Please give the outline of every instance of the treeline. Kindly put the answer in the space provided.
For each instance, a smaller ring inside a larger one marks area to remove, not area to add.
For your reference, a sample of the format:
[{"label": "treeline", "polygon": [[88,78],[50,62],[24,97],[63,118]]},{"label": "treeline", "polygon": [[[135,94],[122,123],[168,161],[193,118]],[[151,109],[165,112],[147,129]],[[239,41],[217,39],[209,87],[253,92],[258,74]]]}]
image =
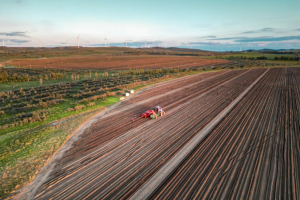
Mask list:
[{"label": "treeline", "polygon": [[[267,60],[269,59],[265,56],[252,57],[240,56],[231,56],[227,58],[230,60]],[[299,57],[295,56],[297,57],[285,56],[282,56],[278,57],[274,57],[274,60],[299,60]]]},{"label": "treeline", "polygon": [[269,59],[265,56],[252,57],[242,56],[230,56],[229,59],[232,60],[266,60]]},{"label": "treeline", "polygon": [[274,60],[299,60],[299,57],[295,57],[285,56],[281,56],[279,57],[275,57]]},{"label": "treeline", "polygon": [[21,127],[27,124],[42,121],[46,121],[50,112],[50,109],[45,109],[41,110],[35,111],[28,113],[23,113],[17,114],[14,118],[14,122],[1,125],[0,126],[0,131],[1,129],[3,130],[9,128],[17,127]]},{"label": "treeline", "polygon": [[8,74],[5,70],[5,72],[0,73],[0,83],[13,82],[18,82],[33,81],[53,79],[60,79],[64,78],[64,74],[60,73],[53,73],[53,72],[47,75],[30,76],[26,73],[17,75],[19,74],[16,73],[12,74]]},{"label": "treeline", "polygon": [[299,52],[293,51],[285,51],[287,52],[281,51],[261,51],[261,53],[270,54],[296,54]]},{"label": "treeline", "polygon": [[261,56],[256,58],[258,59],[256,60],[265,60],[269,59],[265,56]]}]

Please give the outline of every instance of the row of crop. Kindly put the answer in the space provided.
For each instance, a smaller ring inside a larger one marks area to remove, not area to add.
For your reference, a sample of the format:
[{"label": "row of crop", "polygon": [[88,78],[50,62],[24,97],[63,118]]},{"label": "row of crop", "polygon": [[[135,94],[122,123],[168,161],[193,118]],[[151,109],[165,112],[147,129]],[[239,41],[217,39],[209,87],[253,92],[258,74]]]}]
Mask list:
[{"label": "row of crop", "polygon": [[161,68],[159,69],[129,69],[129,71],[125,70],[120,71],[118,72],[120,76],[132,75],[143,74],[165,74],[176,73],[183,72],[189,69],[187,68],[169,68],[165,69]]},{"label": "row of crop", "polygon": [[56,79],[60,79],[64,78],[64,74],[60,73],[52,73],[48,75],[29,76],[28,74],[23,74],[19,75],[15,73],[11,75],[7,74],[7,72],[3,72],[5,73],[0,73],[0,83],[4,83],[11,82],[9,83],[18,82],[23,82],[28,81],[26,82],[33,81],[43,80]]},{"label": "row of crop", "polygon": [[[104,87],[113,87],[120,84],[128,84],[135,80],[138,77],[143,80],[147,80],[153,76],[157,77],[158,76],[164,76],[164,73],[175,73],[189,70],[187,69],[159,69],[155,70],[149,69],[151,70],[147,70],[140,69],[142,70],[131,70],[127,73],[132,74],[137,76],[124,76],[122,75],[118,77],[108,77],[104,79],[94,79],[98,81],[97,85],[103,84]],[[74,87],[81,86],[86,81],[93,81],[91,80],[85,80],[81,82],[73,82],[62,84],[46,86],[43,86],[37,87],[33,89],[23,89],[15,91],[9,91],[12,93],[17,94],[21,94],[25,95],[26,94],[32,94],[29,92],[27,93],[27,91],[33,91],[31,92],[38,93],[43,93],[43,91],[49,91],[51,92],[56,90],[67,89],[65,88],[71,89]],[[7,93],[0,93],[0,98],[6,94]],[[142,72],[138,75],[137,71],[141,71]],[[50,76],[55,79],[55,76]],[[148,73],[143,73],[143,71],[147,72]],[[126,73],[126,71],[123,72]]]},{"label": "row of crop", "polygon": [[11,123],[6,123],[1,125],[3,126],[0,126],[0,131],[1,129],[4,130],[10,128],[21,126],[23,126],[27,124],[36,122],[40,121],[44,121],[48,119],[48,114],[50,113],[50,109],[45,109],[41,110],[35,111],[28,113],[24,113],[17,115],[14,118],[15,121]]},{"label": "row of crop", "polygon": [[[115,88],[120,90],[124,90],[136,87],[139,85],[145,85],[147,84],[156,82],[162,80],[170,78],[174,78],[183,75],[178,73],[176,74],[169,74],[159,77],[154,77],[147,79],[149,80],[144,81],[142,80],[135,82],[129,84],[116,86]],[[183,73],[188,73],[186,72],[185,72]]]},{"label": "row of crop", "polygon": [[[34,99],[41,100],[41,98],[47,96],[46,93],[50,92],[53,93],[65,93],[70,97],[71,93],[75,92],[74,88],[79,88],[78,95],[73,97],[80,98],[80,94],[84,98],[88,97],[84,94],[90,91],[94,91],[98,90],[102,88],[106,90],[111,89],[113,90],[116,86],[129,84],[135,82],[146,81],[153,78],[158,78],[166,75],[162,73],[152,74],[144,74],[136,75],[129,77],[114,77],[106,78],[105,80],[101,79],[90,80],[86,80],[82,82],[63,84],[52,86],[43,86],[25,90],[25,89],[14,91],[10,91],[6,93],[0,93],[0,105],[9,103],[25,101],[29,101]],[[189,71],[189,69],[184,69],[185,73]],[[180,69],[173,69],[173,72],[177,70],[182,70]],[[2,99],[13,100],[11,101],[7,101]],[[162,70],[156,70],[158,72]],[[63,90],[67,88],[67,90]],[[148,71],[151,72],[151,70]]]},{"label": "row of crop", "polygon": [[[160,73],[158,74],[148,74],[138,75],[130,77],[123,77],[113,78],[105,80],[106,81],[99,79],[101,80],[94,79],[96,80],[88,80],[86,81],[81,85],[80,90],[95,90],[99,88],[99,87],[104,88],[112,88],[116,86],[128,84],[135,82],[146,81],[153,78],[157,78],[165,76],[167,74]],[[188,72],[188,70],[185,71]]]},{"label": "row of crop", "polygon": [[0,98],[3,97],[13,95],[15,94],[20,95],[30,94],[29,95],[36,93],[50,92],[66,89],[72,89],[72,88],[77,86],[77,84],[75,83],[69,82],[69,83],[53,85],[44,86],[40,86],[32,88],[23,89],[7,91],[8,92],[0,92]]},{"label": "row of crop", "polygon": [[110,96],[114,96],[118,94],[120,95],[124,93],[124,91],[120,91],[116,92],[110,91],[112,92],[107,92],[103,94],[90,96],[90,97],[82,99],[83,100],[76,101],[70,104],[74,105],[78,105],[78,104],[90,102],[98,100],[105,99],[105,98]]},{"label": "row of crop", "polygon": [[[131,74],[127,76],[111,77],[107,77],[104,79],[87,80],[79,82],[49,86],[44,86],[28,89],[24,89],[2,93],[0,95],[5,102],[13,97],[13,100],[20,100],[20,103],[8,104],[0,110],[2,112],[12,117],[6,118],[1,118],[2,129],[11,128],[17,126],[22,126],[27,123],[31,123],[37,121],[42,121],[47,119],[47,114],[38,111],[38,109],[43,109],[52,105],[56,105],[66,100],[61,98],[69,98],[71,101],[71,105],[75,105],[74,109],[69,107],[68,111],[76,110],[77,111],[82,109],[86,106],[95,106],[95,101],[104,99],[108,96],[114,96],[117,94],[123,94],[125,89],[129,89],[137,86],[157,81],[162,79],[175,77],[180,75],[181,73],[145,73],[143,74]],[[184,69],[183,73],[187,72],[191,69]]]},{"label": "row of crop", "polygon": [[26,112],[36,109],[40,108],[44,108],[64,102],[66,101],[63,99],[52,99],[54,100],[42,101],[42,100],[40,101],[36,104],[25,104],[27,103],[16,104],[8,106],[2,108],[0,109],[6,113],[11,114],[13,114],[12,115],[17,113]]},{"label": "row of crop", "polygon": [[66,96],[71,96],[68,94],[72,91],[70,90],[61,90],[63,91],[49,92],[42,94],[30,95],[22,96],[14,95],[13,97],[9,98],[0,98],[0,106],[7,106],[7,104],[12,104],[12,106],[19,107],[20,104],[25,103],[36,103],[40,101],[45,101],[62,98]]},{"label": "row of crop", "polygon": [[28,74],[30,76],[35,75],[33,76],[46,75],[53,73],[64,73],[72,70],[56,69],[43,69],[35,68],[31,69],[21,68],[0,68],[0,73],[4,73],[5,72],[10,75],[17,74],[17,75]]},{"label": "row of crop", "polygon": [[[114,90],[115,91],[119,90],[123,88],[127,88],[141,84],[146,84],[157,80],[163,77],[174,75],[172,74],[168,75],[159,73],[160,74],[148,74],[134,75],[130,77],[108,77],[104,79],[90,80],[86,80],[81,82],[73,83],[63,84],[52,86],[44,86],[28,89],[23,89],[15,91],[11,91],[3,93],[0,93],[0,105],[4,105],[1,109],[6,113],[11,115],[16,114],[22,112],[28,112],[35,109],[46,107],[65,101],[63,98],[67,98],[72,101],[76,100],[74,104],[96,100],[105,96],[110,96],[115,94]],[[183,70],[188,73],[189,69],[188,69]],[[56,101],[56,99],[62,99],[62,101]]]},{"label": "row of crop", "polygon": [[72,87],[70,86],[62,86],[60,87],[54,87],[41,89],[37,87],[29,89],[23,89],[11,91],[5,92],[0,92],[0,98],[10,98],[8,97],[16,95],[20,96],[24,96],[37,94],[41,94],[49,92],[53,92],[65,90],[72,89]]}]

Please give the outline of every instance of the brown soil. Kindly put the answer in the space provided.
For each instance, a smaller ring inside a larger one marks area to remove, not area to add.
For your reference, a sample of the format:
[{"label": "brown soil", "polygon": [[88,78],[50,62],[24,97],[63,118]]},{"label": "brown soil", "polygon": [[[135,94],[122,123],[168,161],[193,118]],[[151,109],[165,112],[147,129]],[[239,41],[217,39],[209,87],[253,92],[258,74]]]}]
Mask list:
[{"label": "brown soil", "polygon": [[16,60],[11,63],[17,66],[20,64],[21,67],[44,68],[52,68],[63,69],[61,68],[70,69],[91,69],[112,70],[116,70],[140,68],[151,68],[155,69],[160,68],[175,68],[196,67],[203,66],[220,65],[229,63],[231,62],[226,60],[212,59],[207,59],[192,57],[169,57],[147,56],[112,56],[108,57],[92,56],[76,56],[72,57],[52,58],[45,59],[27,60]]},{"label": "brown soil", "polygon": [[[50,170],[46,167],[49,172],[39,185],[31,193],[31,197],[38,199],[89,199],[127,199],[167,162],[188,142],[219,113],[225,108],[265,71],[265,69],[254,69],[252,70],[233,70],[228,72],[224,71],[213,73],[207,73],[164,83],[144,91],[130,100],[121,103],[96,120],[74,140],[72,144],[52,166]],[[155,120],[140,118],[141,113],[152,108],[158,105],[162,106],[167,114]]]}]

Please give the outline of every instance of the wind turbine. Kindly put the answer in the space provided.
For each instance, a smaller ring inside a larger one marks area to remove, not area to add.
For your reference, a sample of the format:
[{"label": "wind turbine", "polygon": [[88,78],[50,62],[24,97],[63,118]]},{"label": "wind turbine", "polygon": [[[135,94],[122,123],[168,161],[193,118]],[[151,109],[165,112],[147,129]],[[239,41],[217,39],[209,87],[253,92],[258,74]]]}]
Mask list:
[{"label": "wind turbine", "polygon": [[78,49],[79,47],[79,45],[80,33],[77,39],[78,45]]},{"label": "wind turbine", "polygon": [[87,41],[86,45],[88,48],[89,41]]},{"label": "wind turbine", "polygon": [[106,46],[106,40],[107,40],[105,36],[105,48]]},{"label": "wind turbine", "polygon": [[159,42],[159,48],[160,46],[160,40]]},{"label": "wind turbine", "polygon": [[240,53],[242,50],[242,44],[241,42]]},{"label": "wind turbine", "polygon": [[41,42],[39,38],[38,39],[40,48],[41,46]]},{"label": "wind turbine", "polygon": [[2,39],[3,43],[3,46],[5,46],[4,41],[6,40]]}]

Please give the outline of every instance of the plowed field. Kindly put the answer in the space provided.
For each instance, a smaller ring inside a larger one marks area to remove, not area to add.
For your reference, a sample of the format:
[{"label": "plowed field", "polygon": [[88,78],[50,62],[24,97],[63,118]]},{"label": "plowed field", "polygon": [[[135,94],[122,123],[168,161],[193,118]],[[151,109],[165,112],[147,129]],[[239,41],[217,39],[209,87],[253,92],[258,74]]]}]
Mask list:
[{"label": "plowed field", "polygon": [[147,69],[170,68],[202,67],[205,66],[219,65],[231,63],[231,62],[226,60],[212,59],[204,59],[192,57],[167,57],[145,56],[134,56],[120,57],[116,56],[108,57],[82,56],[75,56],[74,57],[52,58],[45,59],[27,60],[16,60],[12,62],[13,65],[25,67],[39,68],[43,68],[70,69],[86,69],[115,70],[119,70],[141,68]]},{"label": "plowed field", "polygon": [[[133,197],[136,199],[299,199],[300,186],[299,181],[300,150],[299,146],[300,132],[299,124],[300,106],[300,68],[278,68],[274,69],[260,69],[225,71],[186,77],[159,84],[120,104],[101,117],[88,128],[62,155],[61,159],[52,166],[47,166],[51,171],[35,188],[31,194],[36,199],[128,199]],[[178,161],[173,171],[167,172],[165,179],[148,195],[142,193],[142,197],[135,198],[136,194],[167,166],[171,164],[186,147],[208,126],[217,120],[218,116],[228,110],[226,117],[221,119],[202,140],[193,147],[182,161]],[[164,108],[166,115],[153,120],[140,117],[141,113],[152,108],[159,104]],[[25,192],[23,198],[29,194]]]}]

